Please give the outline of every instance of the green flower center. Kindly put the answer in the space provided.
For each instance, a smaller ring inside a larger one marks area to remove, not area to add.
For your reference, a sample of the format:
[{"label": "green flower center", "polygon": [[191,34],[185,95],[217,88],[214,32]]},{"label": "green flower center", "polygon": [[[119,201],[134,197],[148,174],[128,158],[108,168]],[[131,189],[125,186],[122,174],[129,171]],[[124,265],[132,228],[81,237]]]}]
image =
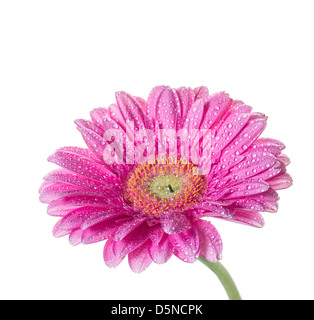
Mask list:
[{"label": "green flower center", "polygon": [[150,192],[159,198],[165,199],[169,199],[175,196],[181,192],[182,179],[174,175],[170,174],[165,174],[167,175],[162,175],[154,177],[149,184],[148,188]]}]

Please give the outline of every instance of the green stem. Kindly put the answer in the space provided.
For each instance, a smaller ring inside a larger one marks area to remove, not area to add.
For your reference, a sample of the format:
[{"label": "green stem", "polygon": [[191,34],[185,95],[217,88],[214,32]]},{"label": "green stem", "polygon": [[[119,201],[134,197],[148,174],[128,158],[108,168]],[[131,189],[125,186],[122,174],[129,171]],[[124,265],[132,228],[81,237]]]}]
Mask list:
[{"label": "green stem", "polygon": [[220,281],[224,288],[229,298],[229,300],[241,300],[241,298],[236,286],[230,275],[223,265],[219,262],[212,263],[203,258],[203,257],[199,256],[199,261],[200,261],[214,272]]}]

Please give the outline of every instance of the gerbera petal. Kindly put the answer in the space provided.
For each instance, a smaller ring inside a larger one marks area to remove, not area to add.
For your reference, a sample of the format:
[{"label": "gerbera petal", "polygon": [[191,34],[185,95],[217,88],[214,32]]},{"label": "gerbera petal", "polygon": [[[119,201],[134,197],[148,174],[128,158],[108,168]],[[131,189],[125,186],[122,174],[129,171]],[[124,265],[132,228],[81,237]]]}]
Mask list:
[{"label": "gerbera petal", "polygon": [[[93,225],[98,223],[111,217],[121,216],[121,215],[116,208],[108,207],[106,209],[102,208],[88,207],[81,207],[74,210],[69,213],[62,219],[61,223],[60,228],[64,230],[73,229],[79,227],[85,229]],[[88,224],[85,224],[86,220],[88,220]]]},{"label": "gerbera petal", "polygon": [[181,108],[181,113],[180,111],[181,116],[177,120],[177,129],[181,129],[185,123],[186,118],[188,113],[191,108],[191,107],[195,100],[195,95],[193,89],[184,87],[181,87],[175,90],[178,96]]},{"label": "gerbera petal", "polygon": [[90,116],[94,124],[99,127],[104,131],[106,128],[103,127],[103,119],[106,117],[108,117],[108,109],[100,107],[94,109],[90,112]]},{"label": "gerbera petal", "polygon": [[207,101],[205,102],[204,109],[204,115],[203,120],[200,126],[201,129],[206,129],[213,128],[214,124],[215,126],[223,116],[228,109],[231,103],[231,98],[230,100],[229,95],[223,92],[219,92],[208,97]]},{"label": "gerbera petal", "polygon": [[125,130],[126,128],[126,122],[124,118],[121,110],[117,104],[112,104],[109,106],[108,117],[103,118],[103,126],[107,129],[105,130],[112,129],[116,129],[121,128],[119,129]]},{"label": "gerbera petal", "polygon": [[281,150],[285,149],[285,144],[280,141],[276,139],[270,138],[261,137],[254,143],[258,146],[268,147],[269,146],[276,146]]},{"label": "gerbera petal", "polygon": [[[257,175],[274,166],[278,162],[275,156],[269,153],[263,152],[264,153],[257,152],[259,153],[248,154],[244,160],[230,170],[231,171],[229,175],[226,175],[224,179],[228,180],[229,179],[233,179],[231,180],[237,179],[241,180],[242,179],[250,178]],[[259,179],[263,179],[262,176],[258,176]]]},{"label": "gerbera petal", "polygon": [[156,108],[159,97],[163,90],[164,91],[167,87],[165,86],[155,86],[151,91],[148,98],[147,102],[146,115],[147,113],[146,124],[146,128],[153,130],[154,130],[156,121]]},{"label": "gerbera petal", "polygon": [[259,212],[255,211],[247,210],[238,208],[234,210],[234,213],[232,219],[225,219],[227,220],[243,224],[248,225],[255,227],[260,228],[264,226],[264,220],[262,216]]},{"label": "gerbera petal", "polygon": [[129,265],[132,271],[138,273],[142,272],[152,263],[152,259],[149,254],[148,249],[148,245],[149,247],[150,240],[147,240],[147,241],[131,252],[129,253],[128,258]]},{"label": "gerbera petal", "polygon": [[49,204],[52,201],[59,197],[61,193],[64,194],[71,194],[83,189],[76,186],[59,183],[52,182],[48,181],[44,181],[39,191],[40,195],[40,198],[39,198],[41,202]]},{"label": "gerbera petal", "polygon": [[199,236],[197,230],[193,225],[191,228],[185,231],[178,234],[172,235],[168,235],[169,239],[176,250],[174,253],[177,257],[185,262],[187,262],[191,263],[197,260],[199,255],[200,249]]},{"label": "gerbera petal", "polygon": [[157,126],[161,129],[176,129],[176,122],[177,118],[180,114],[181,110],[178,96],[175,90],[168,87],[162,86],[154,88],[149,97],[147,103],[147,114],[149,118],[154,119]]},{"label": "gerbera petal", "polygon": [[151,232],[149,236],[152,242],[153,243],[157,245],[158,245],[162,238],[164,234],[164,230],[160,227],[158,228],[157,228],[152,232]]},{"label": "gerbera petal", "polygon": [[251,197],[247,197],[243,198],[233,199],[231,201],[231,206],[234,208],[247,209],[257,211],[266,211],[266,207],[260,202],[259,203],[256,199],[252,199]]},{"label": "gerbera petal", "polygon": [[252,143],[256,140],[266,127],[266,121],[262,116],[261,118],[253,119],[251,117],[246,126],[241,131],[237,136],[224,150],[223,154],[226,155],[225,158],[235,157],[244,152],[249,148]]},{"label": "gerbera petal", "polygon": [[292,177],[289,174],[285,172],[285,173],[278,175],[277,176],[272,178],[269,180],[267,180],[267,182],[272,189],[276,190],[285,189],[291,186],[293,183]]},{"label": "gerbera petal", "polygon": [[113,182],[119,182],[119,180],[115,174],[107,168],[97,163],[91,159],[84,157],[78,155],[73,153],[62,151],[58,151],[51,155],[47,160],[69,170],[93,180],[104,183]]},{"label": "gerbera petal", "polygon": [[71,245],[75,246],[81,243],[83,230],[79,228],[75,229],[73,229],[70,234],[69,236],[69,240],[70,244],[73,244]]},{"label": "gerbera petal", "polygon": [[281,154],[277,156],[277,160],[281,162],[284,166],[288,166],[290,163],[290,158],[286,155],[281,153]]},{"label": "gerbera petal", "polygon": [[60,226],[62,219],[61,219],[59,220],[58,220],[56,224],[54,226],[52,232],[53,236],[58,237],[56,238],[64,236],[70,233],[72,231],[70,230],[64,230],[60,228]]},{"label": "gerbera petal", "polygon": [[195,102],[194,102],[189,111],[185,119],[184,128],[195,129],[199,129],[201,123],[203,118],[204,106],[204,101],[201,99],[200,99]]},{"label": "gerbera petal", "polygon": [[117,226],[119,227],[122,222],[122,220],[130,220],[131,218],[127,214],[127,210],[124,208],[109,208],[108,211],[112,213],[105,213],[104,213],[99,210],[96,211],[84,220],[80,226],[83,230],[88,228],[104,220],[104,216],[108,214],[108,218],[109,216],[114,217],[116,218]]},{"label": "gerbera petal", "polygon": [[103,158],[104,151],[107,146],[109,146],[108,142],[104,139],[102,134],[102,136],[87,128],[80,126],[77,127],[81,134],[87,146],[95,155],[99,160],[103,161],[104,157]]},{"label": "gerbera petal", "polygon": [[265,181],[261,180],[248,179],[240,183],[229,188],[228,192],[229,194],[224,196],[224,199],[230,199],[247,196],[255,194],[262,193],[268,190],[269,186]]},{"label": "gerbera petal", "polygon": [[76,186],[88,190],[93,190],[93,192],[98,192],[102,194],[105,193],[109,196],[114,194],[118,194],[119,188],[114,185],[109,183],[105,184],[87,178],[83,176],[74,174],[70,171],[63,169],[57,169],[47,174],[44,178],[46,181],[50,181],[59,182],[64,184]]},{"label": "gerbera petal", "polygon": [[279,141],[274,139],[266,138],[258,138],[254,143],[252,146],[252,151],[250,152],[265,152],[270,153],[276,156],[278,156],[285,147],[285,145]]},{"label": "gerbera petal", "polygon": [[200,99],[207,100],[208,100],[209,96],[209,92],[207,87],[203,86],[201,86],[196,88],[192,91],[194,91],[195,99],[196,100]]},{"label": "gerbera petal", "polygon": [[169,239],[167,234],[164,234],[162,238],[158,244],[152,242],[149,247],[148,250],[151,257],[154,262],[158,264],[162,264],[167,262],[171,257],[173,254],[175,250],[170,240]]},{"label": "gerbera petal", "polygon": [[172,212],[168,213],[164,213],[161,217],[160,223],[165,233],[170,234],[177,234],[182,232],[192,227],[192,223],[189,217],[185,214],[179,214],[175,212]]},{"label": "gerbera petal", "polygon": [[65,147],[60,148],[56,151],[61,152],[72,153],[77,155],[83,157],[89,158],[97,162],[99,162],[97,158],[89,149],[77,147],[67,146]]},{"label": "gerbera petal", "polygon": [[118,241],[121,240],[132,231],[142,224],[146,219],[147,218],[142,218],[140,219],[133,219],[122,224],[121,224],[115,233],[112,238],[114,241]]},{"label": "gerbera petal", "polygon": [[99,223],[96,224],[84,230],[83,230],[81,242],[84,244],[89,244],[105,240],[112,237],[113,233],[117,230],[118,226],[116,223],[116,218],[111,218],[113,219],[108,219]]},{"label": "gerbera petal", "polygon": [[123,260],[125,256],[119,258],[115,256],[113,250],[113,246],[115,243],[116,242],[111,239],[108,239],[104,247],[103,256],[105,262],[108,267],[113,268],[117,267]]},{"label": "gerbera petal", "polygon": [[108,201],[109,199],[105,197],[100,197],[99,194],[94,194],[87,191],[85,195],[81,190],[77,193],[73,193],[66,195],[61,196],[50,202],[49,207],[48,205],[47,211],[49,215],[55,215],[62,216],[79,207],[85,206],[94,207],[108,208],[108,206],[114,206],[119,205],[120,201],[116,199],[112,202]]},{"label": "gerbera petal", "polygon": [[200,245],[200,255],[207,260],[211,262],[215,262],[219,259],[221,259],[222,251],[222,241],[220,236],[218,232],[214,226],[208,221],[202,220],[198,220],[195,224],[196,228],[198,232]]},{"label": "gerbera petal", "polygon": [[86,191],[90,193],[88,194],[84,194],[85,191],[79,191],[79,193],[71,195],[63,196],[60,197],[53,201],[49,204],[49,207],[64,206],[94,206],[107,207],[109,206],[108,201],[106,196],[101,196],[98,194],[93,194],[92,192],[88,191]]},{"label": "gerbera petal", "polygon": [[[141,108],[144,114],[145,115],[146,114],[147,103],[146,100],[140,97],[134,96],[133,98],[138,104]],[[144,115],[144,118],[145,118],[145,116]]]},{"label": "gerbera petal", "polygon": [[271,188],[269,188],[266,192],[249,196],[248,199],[250,199],[256,201],[262,205],[263,205],[264,209],[263,211],[270,212],[277,212],[278,208],[278,203],[279,197],[277,192]]},{"label": "gerbera petal", "polygon": [[118,106],[126,124],[130,121],[133,121],[135,130],[137,131],[140,129],[144,128],[144,114],[142,109],[138,102],[132,96],[125,92],[121,91],[116,93],[116,98]]},{"label": "gerbera petal", "polygon": [[272,178],[276,176],[281,172],[283,171],[280,161],[276,161],[274,165],[270,167],[268,167],[269,163],[265,165],[269,168],[259,173],[252,177],[252,178],[257,179],[261,179],[267,181]]},{"label": "gerbera petal", "polygon": [[118,257],[122,257],[134,250],[143,243],[149,238],[149,234],[155,229],[155,226],[151,227],[148,227],[147,223],[143,222],[142,224],[125,236],[122,240],[116,241],[115,242],[113,246],[113,250],[114,254]]},{"label": "gerbera petal", "polygon": [[217,159],[220,155],[220,151],[228,145],[238,134],[246,124],[249,119],[249,113],[243,113],[238,116],[238,112],[234,112],[236,113],[231,113],[223,123],[216,133],[212,141],[213,161]]},{"label": "gerbera petal", "polygon": [[83,128],[89,130],[93,132],[99,136],[102,137],[104,133],[104,129],[99,125],[98,125],[91,121],[82,119],[78,119],[74,121],[76,125],[80,128]]}]

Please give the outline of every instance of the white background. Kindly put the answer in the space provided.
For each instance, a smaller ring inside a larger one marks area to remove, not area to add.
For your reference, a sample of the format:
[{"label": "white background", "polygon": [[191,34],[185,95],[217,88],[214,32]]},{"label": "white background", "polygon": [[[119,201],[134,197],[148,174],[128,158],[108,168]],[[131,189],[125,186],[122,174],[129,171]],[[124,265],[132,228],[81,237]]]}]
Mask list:
[{"label": "white background", "polygon": [[211,92],[226,90],[233,98],[242,100],[269,116],[268,126],[263,135],[283,140],[287,147],[285,151],[291,158],[289,170],[294,179],[294,187],[280,192],[281,199],[278,214],[265,213],[265,228],[259,229],[212,219],[224,242],[224,254],[223,263],[231,273],[244,299],[313,299],[313,242],[314,212],[312,204],[313,197],[313,69],[313,1],[173,1],[78,1],[20,1],[0,1],[0,61],[1,151],[0,195],[1,199],[0,262],[0,299],[226,299],[225,293],[216,277],[199,262],[187,264],[174,257],[164,265],[152,264],[143,274],[134,274],[129,268],[126,260],[116,269],[108,269],[102,259],[103,243],[73,247],[68,242],[67,237],[55,239],[50,232],[57,219],[46,214],[46,206],[38,201],[38,190],[44,174],[57,167],[45,161],[58,147],[71,145],[84,147],[84,143],[73,122],[76,118],[89,118],[89,111],[95,107],[106,106],[114,102],[114,91],[123,90],[146,99],[152,86],[163,84],[174,87],[206,85]]}]

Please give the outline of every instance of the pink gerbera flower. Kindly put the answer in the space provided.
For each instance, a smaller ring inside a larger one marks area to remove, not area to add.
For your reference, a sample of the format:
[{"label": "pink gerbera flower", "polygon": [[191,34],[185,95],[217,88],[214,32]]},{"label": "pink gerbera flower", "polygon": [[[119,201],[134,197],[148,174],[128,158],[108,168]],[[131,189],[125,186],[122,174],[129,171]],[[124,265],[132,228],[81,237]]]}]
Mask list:
[{"label": "pink gerbera flower", "polygon": [[116,104],[110,105],[108,109],[98,108],[91,112],[91,121],[77,119],[76,123],[88,148],[66,147],[57,150],[48,160],[62,167],[46,175],[40,190],[40,200],[48,205],[48,214],[60,217],[52,232],[57,238],[68,234],[71,245],[86,244],[107,240],[104,247],[104,261],[110,267],[116,267],[127,255],[131,269],[136,272],[142,272],[153,262],[160,264],[167,262],[173,254],[184,262],[195,262],[200,256],[210,262],[216,262],[222,256],[222,241],[216,229],[205,217],[213,217],[261,228],[265,222],[260,212],[276,212],[278,208],[278,195],[276,190],[289,187],[293,182],[286,170],[289,160],[282,152],[284,145],[277,140],[259,137],[266,126],[266,116],[261,113],[252,113],[252,108],[238,100],[233,100],[224,92],[209,95],[207,87],[171,89],[165,86],[154,87],[146,101],[123,92],[116,93]]}]

